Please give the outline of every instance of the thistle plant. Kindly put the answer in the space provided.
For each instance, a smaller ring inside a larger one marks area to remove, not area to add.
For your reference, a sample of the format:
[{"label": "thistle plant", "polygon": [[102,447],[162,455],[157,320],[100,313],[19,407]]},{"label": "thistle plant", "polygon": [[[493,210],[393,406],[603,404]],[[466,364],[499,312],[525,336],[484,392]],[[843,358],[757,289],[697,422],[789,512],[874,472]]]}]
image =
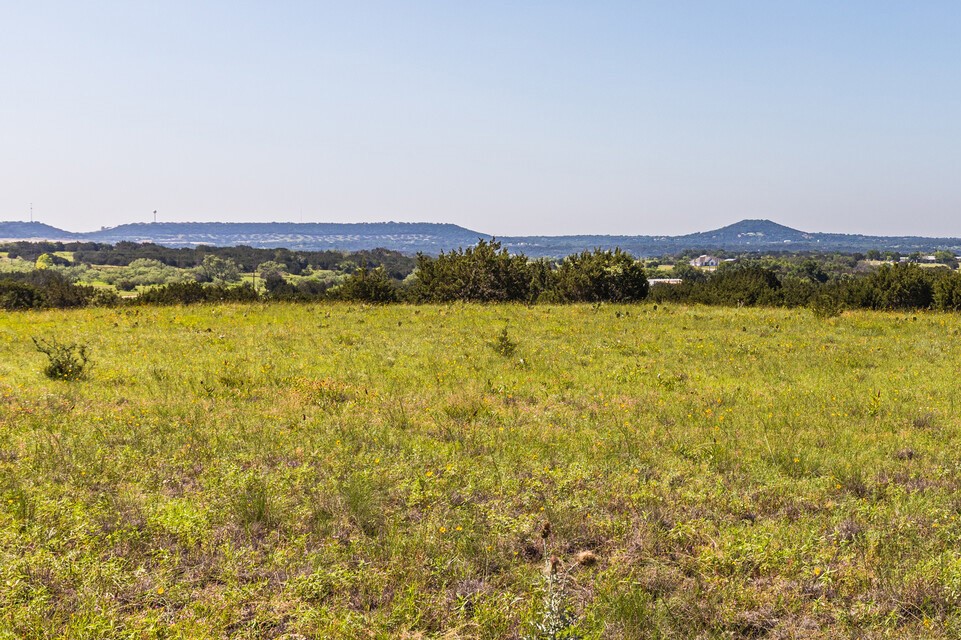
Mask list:
[{"label": "thistle plant", "polygon": [[[549,540],[551,533],[551,522],[545,522],[540,531],[545,559],[543,608],[540,620],[533,624],[535,632],[533,636],[528,636],[526,640],[577,640],[582,637],[575,630],[576,616],[569,603],[568,586],[570,569],[580,563],[580,559],[565,570],[560,559],[555,555],[549,555]],[[589,554],[592,561],[594,554]]]}]

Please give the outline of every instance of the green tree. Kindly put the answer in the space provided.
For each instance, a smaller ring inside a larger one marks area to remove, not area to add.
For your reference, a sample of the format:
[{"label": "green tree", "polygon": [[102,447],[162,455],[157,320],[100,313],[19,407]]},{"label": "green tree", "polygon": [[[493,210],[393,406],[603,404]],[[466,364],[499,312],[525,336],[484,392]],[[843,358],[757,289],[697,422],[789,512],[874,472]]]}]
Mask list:
[{"label": "green tree", "polygon": [[819,263],[812,259],[806,259],[796,269],[793,273],[803,280],[807,280],[811,282],[822,283],[826,282],[830,278]]},{"label": "green tree", "polygon": [[643,267],[629,254],[618,249],[613,251],[596,249],[569,256],[559,265],[555,278],[556,292],[562,300],[573,302],[597,302],[601,301],[622,302],[632,302],[644,299],[648,295],[649,284]]},{"label": "green tree", "polygon": [[417,256],[416,282],[412,290],[413,297],[417,300],[426,302],[467,301],[491,302],[508,301],[532,301],[538,293],[532,278],[533,268],[524,254],[512,255],[496,241],[480,240],[476,246],[440,254],[435,258],[421,254]]},{"label": "green tree", "polygon": [[693,301],[711,304],[734,305],[780,305],[783,300],[781,293],[782,284],[774,270],[751,263],[741,263],[722,267],[712,274],[703,284],[696,288],[692,297]]},{"label": "green tree", "polygon": [[708,277],[708,272],[692,266],[688,263],[683,261],[677,261],[668,275],[672,278],[679,278],[687,282],[704,282]]},{"label": "green tree", "polygon": [[344,280],[344,282],[335,290],[337,298],[380,304],[398,301],[397,288],[382,266],[371,270],[362,266]]},{"label": "green tree", "polygon": [[42,306],[43,302],[43,297],[42,292],[35,287],[23,282],[18,282],[10,279],[0,280],[0,309],[9,310],[29,309]]},{"label": "green tree", "polygon": [[934,253],[935,260],[939,263],[947,265],[953,268],[958,268],[958,262],[953,251],[939,250]]},{"label": "green tree", "polygon": [[866,299],[862,300],[863,306],[869,306],[876,309],[907,309],[926,308],[932,305],[932,286],[931,277],[926,274],[925,270],[914,264],[904,263],[892,265],[883,265],[876,271],[864,279]]},{"label": "green tree", "polygon": [[54,260],[52,255],[48,253],[42,253],[37,259],[35,265],[37,269],[41,270],[48,269],[54,266],[55,264]]},{"label": "green tree", "polygon": [[934,307],[939,310],[944,311],[956,311],[961,310],[961,274],[954,272],[944,272],[937,277],[934,281],[932,295]]},{"label": "green tree", "polygon": [[262,280],[266,281],[273,278],[283,278],[283,276],[286,271],[286,265],[275,261],[267,261],[257,265],[256,272]]},{"label": "green tree", "polygon": [[240,281],[240,270],[238,265],[232,258],[222,258],[215,255],[209,254],[204,257],[202,264],[197,267],[197,272],[202,281],[223,284]]}]

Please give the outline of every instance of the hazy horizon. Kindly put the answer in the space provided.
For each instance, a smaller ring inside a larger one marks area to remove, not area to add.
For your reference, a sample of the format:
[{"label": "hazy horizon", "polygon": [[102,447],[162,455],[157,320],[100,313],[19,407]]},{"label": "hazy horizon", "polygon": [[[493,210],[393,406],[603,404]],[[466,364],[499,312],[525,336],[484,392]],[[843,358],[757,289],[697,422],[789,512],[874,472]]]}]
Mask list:
[{"label": "hazy horizon", "polygon": [[[233,219],[226,217],[203,219],[188,219],[166,220],[158,216],[157,223],[252,223],[275,224],[343,224],[366,223],[422,223],[453,224],[474,231],[497,237],[580,235],[637,236],[679,236],[694,233],[711,231],[730,226],[745,220],[758,220],[763,219],[799,231],[811,233],[830,233],[873,236],[891,236],[944,237],[961,238],[961,223],[953,227],[958,230],[952,233],[884,232],[876,232],[869,229],[839,231],[827,228],[813,228],[786,223],[777,219],[757,217],[715,222],[708,226],[691,225],[688,229],[681,231],[649,232],[611,232],[589,231],[559,232],[503,233],[474,225],[464,224],[449,220],[432,220],[414,219],[406,220],[382,218],[365,220],[331,219],[271,219],[254,216],[244,220]],[[69,223],[57,224],[41,219],[35,214],[33,222],[45,224],[69,232],[84,233],[131,224],[152,223],[152,211],[143,219],[132,219],[111,224],[88,224],[73,225]],[[0,222],[30,222],[29,217],[0,217]]]},{"label": "hazy horizon", "polygon": [[[467,230],[497,238],[578,236],[677,237],[699,232],[710,232],[736,225],[742,222],[754,221],[759,219],[742,219],[710,228],[696,229],[690,232],[653,234],[587,233],[554,234],[548,233],[514,234],[505,234],[494,232],[481,228],[466,227],[462,225],[456,225]],[[398,223],[415,224],[421,223],[434,224],[456,224],[454,223],[432,223],[424,221],[405,221],[393,220],[355,221],[333,220],[321,221],[271,220],[234,221],[230,220],[192,220],[172,221],[158,220],[156,224],[204,224],[208,223],[269,224],[360,224]],[[813,233],[859,235],[871,237],[912,237],[947,238],[961,238],[961,236],[928,236],[913,233],[901,234],[872,233],[868,231],[860,232],[835,232],[816,229],[807,229],[781,225],[800,232]],[[153,221],[136,221],[129,223],[122,223],[109,227],[103,226],[92,229],[79,229],[53,226],[63,231],[75,233],[84,233],[119,227],[129,224],[151,224]],[[7,222],[29,223],[29,220],[0,220],[0,223]],[[773,220],[766,220],[775,224],[783,224]],[[35,223],[46,224],[39,220],[34,220]]]},{"label": "hazy horizon", "polygon": [[0,73],[2,130],[0,220],[27,220],[33,202],[34,219],[70,231],[85,231],[150,220],[228,222],[445,222],[496,235],[679,235],[721,227],[745,219],[767,219],[806,232],[961,237],[961,127],[961,5],[949,2],[710,2],[488,3],[473,5],[435,1],[335,3],[175,2],[17,3],[0,7],[5,33],[0,52],[8,63]]}]

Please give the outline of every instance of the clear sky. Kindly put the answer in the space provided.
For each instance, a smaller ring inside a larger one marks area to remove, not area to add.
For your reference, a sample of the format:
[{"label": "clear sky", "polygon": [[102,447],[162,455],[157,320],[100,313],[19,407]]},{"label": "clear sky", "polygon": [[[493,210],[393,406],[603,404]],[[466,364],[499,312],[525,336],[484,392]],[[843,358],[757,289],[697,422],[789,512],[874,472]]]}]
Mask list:
[{"label": "clear sky", "polygon": [[912,0],[603,1],[527,0],[346,1],[142,0],[0,1],[0,220],[28,219],[31,201],[38,220],[75,231],[150,219],[155,208],[161,221],[446,221],[498,235],[587,233],[676,234],[718,227],[745,218],[767,218],[808,231],[961,236],[961,2]]}]

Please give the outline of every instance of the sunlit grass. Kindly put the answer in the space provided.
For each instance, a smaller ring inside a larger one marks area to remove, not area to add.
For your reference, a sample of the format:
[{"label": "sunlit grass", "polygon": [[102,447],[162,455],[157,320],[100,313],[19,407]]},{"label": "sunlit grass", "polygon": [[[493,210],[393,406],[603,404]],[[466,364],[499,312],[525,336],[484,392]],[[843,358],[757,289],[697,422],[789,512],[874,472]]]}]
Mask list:
[{"label": "sunlit grass", "polygon": [[[552,522],[548,548],[566,567],[585,549],[597,554],[597,564],[572,568],[568,588],[580,635],[591,638],[792,637],[958,637],[961,592],[959,391],[953,369],[960,355],[961,317],[955,315],[854,313],[822,321],[805,311],[633,306],[289,306],[280,304],[37,312],[0,315],[0,629],[10,637],[279,637],[509,637],[531,633],[542,613],[542,522]],[[88,344],[94,365],[83,382],[49,382],[32,335]]]}]

